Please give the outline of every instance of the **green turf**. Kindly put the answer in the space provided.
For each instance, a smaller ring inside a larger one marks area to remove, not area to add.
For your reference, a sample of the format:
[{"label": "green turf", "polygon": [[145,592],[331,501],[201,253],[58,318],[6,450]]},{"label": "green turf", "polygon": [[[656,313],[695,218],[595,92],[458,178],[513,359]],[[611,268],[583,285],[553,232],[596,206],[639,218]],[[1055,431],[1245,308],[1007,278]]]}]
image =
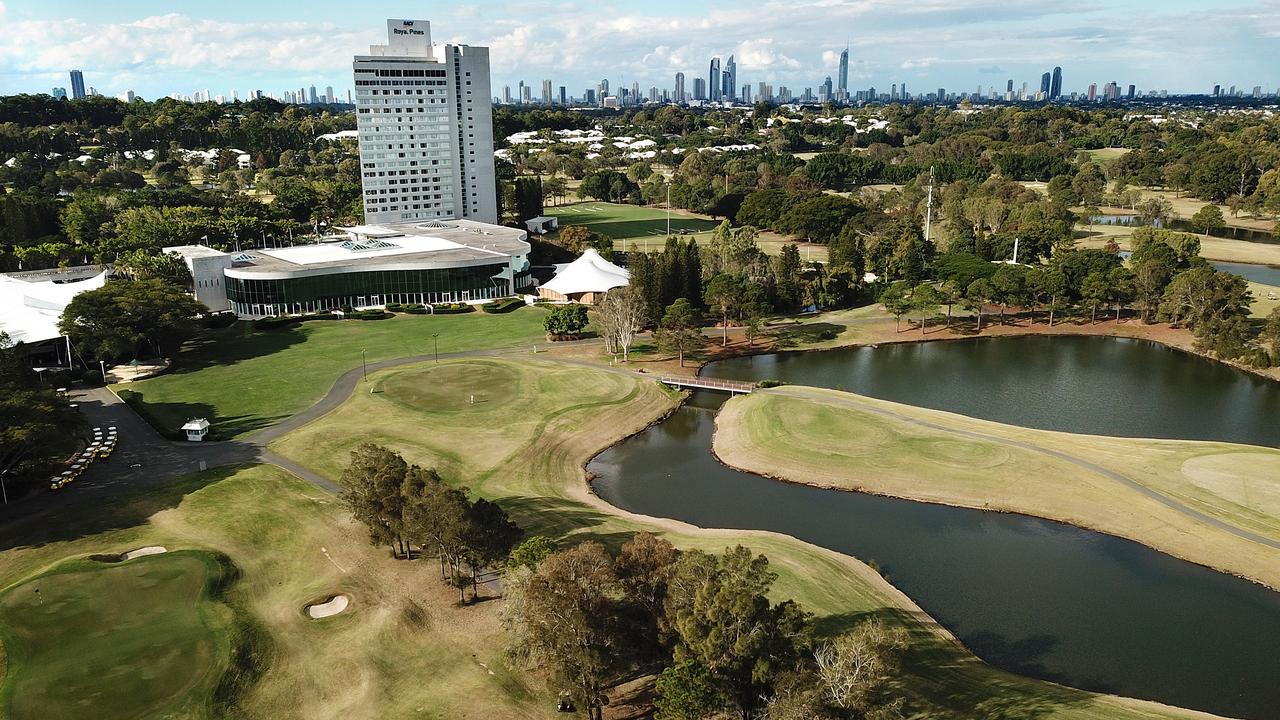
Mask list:
[{"label": "green turf", "polygon": [[230,659],[229,612],[211,597],[211,588],[221,585],[223,570],[216,558],[198,551],[181,551],[116,563],[74,559],[5,591],[0,598],[0,618],[9,661],[2,694],[10,719],[94,718],[98,720],[171,717],[193,718],[210,717],[210,697]]},{"label": "green turf", "polygon": [[[650,251],[661,249],[667,233],[667,213],[665,209],[603,202],[587,202],[548,208],[547,214],[558,217],[561,225],[585,225],[594,231],[614,238],[616,250],[642,249],[647,239]],[[672,209],[670,227],[674,235],[685,229],[693,236],[700,235],[709,240],[711,231],[718,225],[716,221],[685,216],[682,211]]]},{"label": "green turf", "polygon": [[218,437],[232,438],[260,429],[300,410],[320,399],[344,371],[368,362],[435,352],[432,334],[438,334],[439,353],[530,345],[544,341],[544,308],[530,307],[503,314],[470,313],[459,315],[421,316],[406,315],[379,321],[313,321],[289,328],[253,332],[250,322],[208,333],[182,350],[171,373],[120,387],[139,393],[154,423],[174,431],[193,416],[209,418]]}]

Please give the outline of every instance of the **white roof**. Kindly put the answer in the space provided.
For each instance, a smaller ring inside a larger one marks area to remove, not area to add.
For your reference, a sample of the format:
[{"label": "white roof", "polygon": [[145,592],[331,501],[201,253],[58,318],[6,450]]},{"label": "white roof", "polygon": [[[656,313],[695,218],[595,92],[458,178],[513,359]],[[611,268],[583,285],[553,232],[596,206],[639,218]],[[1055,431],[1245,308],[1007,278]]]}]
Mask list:
[{"label": "white roof", "polygon": [[74,296],[86,290],[98,289],[106,284],[106,270],[85,280],[60,283],[49,281],[29,282],[0,274],[0,331],[7,333],[14,342],[37,342],[62,336],[57,328],[58,321],[64,309]]},{"label": "white roof", "polygon": [[185,431],[193,430],[198,431],[207,430],[211,424],[206,419],[202,418],[196,418],[198,419],[193,419],[184,424],[181,429]]},{"label": "white roof", "polygon": [[557,267],[556,276],[540,287],[564,295],[588,292],[603,292],[613,288],[627,285],[629,281],[629,271],[606,260],[594,249],[587,249],[582,256],[570,263]]},{"label": "white roof", "polygon": [[254,252],[299,265],[307,265],[347,260],[359,257],[383,257],[458,249],[464,247],[458,243],[432,236],[392,235],[382,235],[387,239],[381,240],[375,233],[361,234],[369,239],[362,241],[330,242],[273,249],[258,249]]}]

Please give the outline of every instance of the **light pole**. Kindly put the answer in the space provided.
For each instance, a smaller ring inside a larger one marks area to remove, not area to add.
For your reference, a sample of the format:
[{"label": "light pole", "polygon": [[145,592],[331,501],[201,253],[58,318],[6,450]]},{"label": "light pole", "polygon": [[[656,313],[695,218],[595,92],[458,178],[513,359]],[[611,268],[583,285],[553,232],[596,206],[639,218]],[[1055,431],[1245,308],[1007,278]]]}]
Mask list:
[{"label": "light pole", "polygon": [[100,369],[104,385],[105,386],[106,384],[105,365],[104,361],[100,359]]},{"label": "light pole", "polygon": [[667,224],[666,233],[668,237],[671,235],[670,216],[670,192],[671,186],[669,178],[666,183],[666,216]]},{"label": "light pole", "polygon": [[432,335],[434,346],[434,361],[438,364],[438,333],[432,333]]},{"label": "light pole", "polygon": [[365,381],[367,381],[367,369],[366,350],[362,348],[362,357],[363,379]]}]

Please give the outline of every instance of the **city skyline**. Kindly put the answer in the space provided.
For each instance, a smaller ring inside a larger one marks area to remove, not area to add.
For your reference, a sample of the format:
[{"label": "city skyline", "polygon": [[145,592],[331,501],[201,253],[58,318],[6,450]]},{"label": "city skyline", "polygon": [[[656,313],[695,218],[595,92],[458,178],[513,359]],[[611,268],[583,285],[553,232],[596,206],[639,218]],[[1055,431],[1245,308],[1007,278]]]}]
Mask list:
[{"label": "city skyline", "polygon": [[[701,3],[647,2],[643,11],[615,8],[611,15],[571,4],[548,7],[532,25],[523,16],[531,9],[505,3],[447,4],[432,12],[451,33],[436,43],[463,43],[493,47],[493,87],[548,79],[577,96],[603,78],[671,90],[675,73],[705,77],[710,57],[736,58],[735,95],[745,83],[817,89],[828,75],[838,87],[841,51],[849,46],[848,89],[906,83],[915,88],[1003,87],[1009,77],[1036,87],[1042,73],[1056,65],[1068,67],[1061,94],[1086,93],[1089,85],[1112,81],[1176,93],[1209,93],[1215,84],[1273,91],[1276,80],[1266,64],[1267,48],[1280,34],[1280,15],[1259,2],[1214,11],[1213,33],[1201,32],[1202,13],[1178,2],[1158,4],[1136,0],[1062,14],[1056,5],[1042,1],[1011,10],[988,0],[924,7],[907,12],[877,0],[809,4],[774,0],[731,11],[714,10]],[[377,42],[368,28],[371,13],[396,14],[321,2],[301,13],[246,5],[235,0],[187,14],[163,14],[166,5],[148,0],[110,9],[75,0],[42,4],[0,1],[0,18],[10,31],[0,41],[0,93],[45,92],[68,85],[68,70],[84,70],[87,84],[110,96],[132,90],[146,99],[203,89],[229,97],[232,89],[276,92],[313,85],[345,89],[341,48]],[[1143,14],[1143,35],[1112,31],[1135,12]],[[784,27],[763,17],[776,10],[788,21]],[[932,31],[929,41],[902,30]],[[675,27],[676,33],[646,30]]]}]

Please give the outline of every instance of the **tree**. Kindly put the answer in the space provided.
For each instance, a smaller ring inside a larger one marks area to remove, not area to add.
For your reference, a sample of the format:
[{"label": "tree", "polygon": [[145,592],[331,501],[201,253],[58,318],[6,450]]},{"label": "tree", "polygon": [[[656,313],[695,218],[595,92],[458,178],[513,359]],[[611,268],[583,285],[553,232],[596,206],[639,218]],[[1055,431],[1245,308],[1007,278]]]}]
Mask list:
[{"label": "tree", "polygon": [[965,308],[975,312],[977,317],[977,331],[981,333],[984,306],[994,297],[996,291],[991,281],[985,278],[976,279],[966,288],[965,297]]},{"label": "tree", "polygon": [[498,504],[482,498],[468,504],[463,521],[461,543],[463,550],[463,559],[470,573],[473,602],[478,595],[478,574],[483,570],[504,561],[512,551],[523,535],[523,531],[515,524]]},{"label": "tree", "polygon": [[686,659],[662,670],[655,683],[656,698],[654,704],[656,708],[655,720],[701,720],[715,715],[725,704],[725,700],[712,678],[706,666],[696,660]]},{"label": "tree", "polygon": [[64,310],[58,325],[60,332],[71,337],[83,356],[106,359],[121,359],[131,355],[145,345],[159,357],[194,329],[193,317],[208,310],[181,288],[159,279],[148,280],[110,282],[98,289],[81,292],[73,298]]},{"label": "tree", "polygon": [[631,644],[642,656],[661,660],[665,650],[669,650],[672,631],[667,625],[663,607],[674,568],[680,553],[671,543],[650,533],[640,532],[623,544],[615,561],[615,570],[623,588],[627,606],[634,611],[628,625],[632,632]]},{"label": "tree", "polygon": [[793,244],[787,244],[782,247],[781,254],[775,261],[776,294],[779,307],[785,311],[791,311],[799,306],[800,298],[800,279],[801,261],[797,246]]},{"label": "tree", "polygon": [[157,279],[185,289],[191,287],[192,279],[189,271],[183,259],[177,253],[167,252],[158,253],[141,250],[132,250],[120,255],[114,265],[116,273],[132,280]]},{"label": "tree", "polygon": [[913,288],[909,301],[911,310],[919,315],[922,335],[926,332],[928,318],[936,314],[939,306],[942,302],[942,297],[938,290],[931,283],[922,283]]},{"label": "tree", "polygon": [[551,538],[541,535],[535,535],[527,538],[513,549],[509,555],[507,563],[508,567],[513,569],[523,567],[532,570],[536,570],[538,565],[547,557],[555,552],[555,543]]},{"label": "tree", "polygon": [[560,339],[575,337],[582,333],[588,325],[588,311],[585,305],[578,304],[556,305],[544,319],[544,328],[549,338]]},{"label": "tree", "polygon": [[1091,324],[1096,322],[1097,307],[1107,304],[1112,294],[1112,287],[1107,275],[1100,272],[1093,272],[1086,276],[1081,287],[1081,298],[1091,309]]},{"label": "tree", "polygon": [[1119,323],[1122,309],[1134,300],[1136,293],[1134,275],[1130,270],[1124,267],[1116,267],[1108,273],[1107,279],[1110,287],[1110,300],[1114,303],[1117,323]]},{"label": "tree", "polygon": [[1174,205],[1168,200],[1157,196],[1136,204],[1134,208],[1138,213],[1144,223],[1155,226],[1166,224],[1174,218]]},{"label": "tree", "polygon": [[1028,275],[1028,290],[1036,298],[1038,303],[1044,305],[1048,310],[1050,328],[1054,323],[1056,312],[1064,307],[1064,299],[1068,292],[1068,281],[1065,274],[1057,265],[1034,268]]},{"label": "tree", "polygon": [[621,589],[611,559],[598,543],[586,542],[547,557],[532,575],[513,584],[504,618],[514,637],[513,652],[516,656],[543,663],[551,672],[556,681],[569,688],[575,700],[584,708],[589,719],[600,720],[602,706],[607,700],[605,688],[618,663],[621,640],[616,623],[611,621]]},{"label": "tree", "polygon": [[1173,277],[1174,269],[1171,265],[1156,258],[1149,258],[1133,264],[1133,281],[1134,297],[1142,311],[1143,322],[1151,322],[1155,316],[1167,285]]},{"label": "tree", "polygon": [[404,553],[403,530],[403,501],[401,492],[409,467],[400,455],[384,447],[366,441],[351,452],[351,460],[339,479],[339,497],[354,519],[366,526],[373,543],[390,545],[395,553]]},{"label": "tree", "polygon": [[746,289],[744,281],[737,276],[726,273],[720,273],[711,278],[705,286],[705,301],[708,307],[715,307],[720,309],[722,316],[722,346],[727,347],[727,332],[730,314],[739,308],[745,300]]},{"label": "tree", "polygon": [[36,384],[35,374],[24,363],[17,348],[6,333],[0,331],[0,475],[11,481],[13,477],[25,475],[39,476],[53,463],[60,461],[75,449],[77,432],[85,423],[84,416],[73,408],[65,395],[57,393],[54,388]]},{"label": "tree", "polygon": [[807,615],[792,600],[772,605],[767,596],[776,575],[768,569],[768,560],[739,545],[718,557],[695,551],[684,551],[676,564],[665,603],[666,616],[679,637],[675,656],[677,661],[696,660],[706,667],[715,685],[730,701],[744,720],[758,707],[769,692],[777,675],[793,666],[807,640]]},{"label": "tree", "polygon": [[1205,205],[1192,216],[1190,220],[1191,224],[1203,234],[1208,235],[1210,231],[1221,228],[1225,226],[1225,220],[1220,208],[1216,205],[1210,204]]},{"label": "tree", "polygon": [[599,319],[606,344],[606,351],[611,352],[621,351],[625,363],[629,358],[629,349],[632,345],[636,336],[648,322],[648,309],[643,294],[633,287],[623,286],[609,291],[597,309]]},{"label": "tree", "polygon": [[686,298],[679,298],[666,309],[656,334],[659,346],[669,350],[673,349],[678,351],[680,366],[683,367],[685,352],[702,344],[703,336],[698,327],[698,314]]},{"label": "tree", "polygon": [[1011,306],[1023,305],[1026,301],[1026,269],[1016,265],[1002,264],[992,276],[990,281],[994,292],[992,299],[1000,306],[1000,318],[1003,325],[1005,317],[1005,311]]},{"label": "tree", "polygon": [[434,548],[439,558],[442,578],[459,591],[459,603],[465,602],[465,589],[472,581],[462,570],[466,558],[468,534],[471,530],[468,523],[471,504],[464,490],[451,487],[443,482],[435,472],[412,466],[406,476],[403,511],[405,532],[410,541],[416,541],[425,550],[429,547]]},{"label": "tree", "polygon": [[1204,265],[1186,270],[1178,274],[1168,283],[1159,307],[1159,318],[1177,325],[1184,325],[1194,332],[1234,317],[1247,318],[1252,299],[1247,282],[1237,275],[1216,270],[1211,266]]},{"label": "tree", "polygon": [[871,709],[879,707],[895,707],[901,703],[884,697],[898,668],[901,655],[909,645],[906,631],[898,627],[891,627],[878,620],[868,620],[861,623],[852,631],[822,645],[814,654],[819,679],[826,699],[831,705],[846,711],[854,711],[864,718]]},{"label": "tree", "polygon": [[912,306],[908,291],[910,286],[904,281],[896,281],[887,287],[881,294],[879,300],[885,310],[894,316],[896,321],[896,332],[901,332],[900,321],[902,316],[910,311]]},{"label": "tree", "polygon": [[1259,338],[1270,343],[1269,351],[1271,356],[1271,361],[1273,365],[1280,364],[1280,305],[1269,313],[1265,321],[1264,325]]}]

